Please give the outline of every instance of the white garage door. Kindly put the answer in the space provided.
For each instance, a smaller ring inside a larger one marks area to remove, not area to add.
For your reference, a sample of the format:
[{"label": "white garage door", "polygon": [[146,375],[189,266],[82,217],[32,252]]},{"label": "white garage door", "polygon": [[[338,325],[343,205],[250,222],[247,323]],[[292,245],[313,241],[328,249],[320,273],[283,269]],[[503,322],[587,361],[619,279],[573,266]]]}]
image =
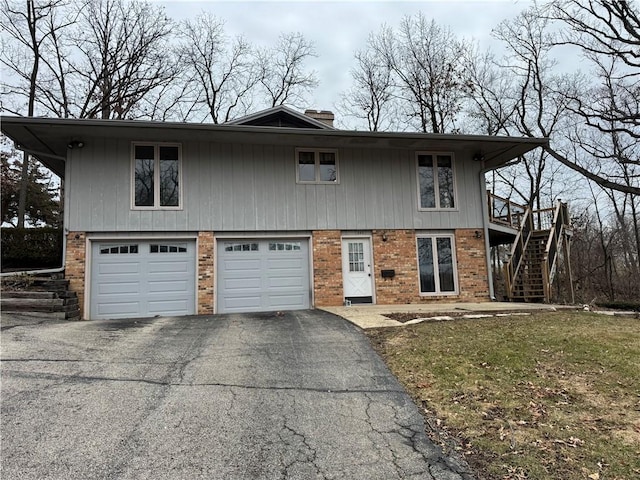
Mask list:
[{"label": "white garage door", "polygon": [[195,266],[196,246],[194,241],[172,241],[168,240],[140,241],[92,242],[91,295],[90,309],[92,319],[149,317],[158,315],[165,316],[189,315],[195,313]]},{"label": "white garage door", "polygon": [[219,240],[217,246],[218,255],[217,270],[217,309],[218,313],[239,312],[248,312],[307,309],[310,305],[309,254],[307,239],[263,239],[243,240]]}]

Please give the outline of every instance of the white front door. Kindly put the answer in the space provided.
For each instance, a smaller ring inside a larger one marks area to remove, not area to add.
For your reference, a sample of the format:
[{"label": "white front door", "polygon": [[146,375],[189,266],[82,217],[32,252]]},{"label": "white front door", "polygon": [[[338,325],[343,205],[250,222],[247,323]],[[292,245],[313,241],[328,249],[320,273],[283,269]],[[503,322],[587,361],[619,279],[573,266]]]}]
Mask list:
[{"label": "white front door", "polygon": [[343,272],[344,294],[345,299],[353,303],[373,303],[372,290],[372,272],[370,242],[369,238],[346,238],[342,240],[342,256]]}]

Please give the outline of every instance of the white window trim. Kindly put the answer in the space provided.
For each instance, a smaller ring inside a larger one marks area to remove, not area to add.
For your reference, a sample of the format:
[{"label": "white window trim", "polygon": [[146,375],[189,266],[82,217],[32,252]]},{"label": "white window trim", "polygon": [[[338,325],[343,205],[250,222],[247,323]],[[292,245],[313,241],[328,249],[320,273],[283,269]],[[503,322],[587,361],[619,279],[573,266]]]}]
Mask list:
[{"label": "white window trim", "polygon": [[[295,149],[295,158],[296,180],[296,184],[312,184],[335,185],[340,183],[340,173],[338,153],[338,149],[318,148],[305,148],[301,147]],[[336,176],[336,181],[319,181],[320,171],[319,154],[324,152],[333,153],[335,158]],[[299,152],[314,152],[315,180],[311,181],[304,181],[299,179]]]},{"label": "white window trim", "polygon": [[[457,265],[456,250],[455,235],[450,233],[430,233],[428,234],[418,234],[415,241],[418,282],[418,288],[420,296],[426,297],[443,296],[458,296],[459,294],[458,263]],[[451,241],[454,284],[455,288],[453,292],[444,292],[440,291],[440,283],[437,258],[437,245],[435,239],[438,238],[449,238]],[[432,252],[434,263],[434,277],[436,288],[436,292],[422,292],[420,282],[420,262],[418,241],[422,238],[432,238]]]},{"label": "white window trim", "polygon": [[[183,210],[183,173],[182,150],[182,144],[170,142],[132,142],[131,147],[131,179],[130,183],[131,193],[131,210]],[[135,146],[154,146],[154,206],[135,206]],[[172,146],[178,148],[178,173],[179,191],[178,206],[160,206],[160,187],[159,146]]]},{"label": "white window trim", "polygon": [[[451,212],[459,210],[459,197],[457,189],[457,177],[455,156],[453,152],[441,151],[417,151],[415,154],[415,169],[417,189],[417,205],[419,211],[434,211]],[[437,180],[437,155],[447,155],[451,157],[453,177],[453,190],[455,207],[451,208],[444,208],[439,206],[440,201],[439,190],[439,183]],[[434,164],[434,193],[437,207],[421,207],[421,191],[419,169],[419,155],[432,155],[436,161]]]}]

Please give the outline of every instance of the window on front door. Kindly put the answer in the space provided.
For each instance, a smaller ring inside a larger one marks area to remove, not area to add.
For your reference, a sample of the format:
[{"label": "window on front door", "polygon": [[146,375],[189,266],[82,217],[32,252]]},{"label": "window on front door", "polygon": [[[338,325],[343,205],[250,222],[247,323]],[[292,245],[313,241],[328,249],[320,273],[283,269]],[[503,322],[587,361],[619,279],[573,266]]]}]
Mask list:
[{"label": "window on front door", "polygon": [[417,250],[419,269],[420,294],[453,294],[457,293],[457,282],[454,239],[452,235],[431,235],[417,237]]},{"label": "window on front door", "polygon": [[133,144],[133,208],[164,209],[181,208],[181,150],[180,145],[170,144]]},{"label": "window on front door", "polygon": [[334,184],[339,183],[338,172],[337,150],[332,150],[296,149],[297,165],[297,183],[304,183]]},{"label": "window on front door", "polygon": [[419,207],[421,210],[432,209],[451,209],[456,208],[453,159],[453,155],[449,153],[433,153],[419,152],[417,155],[417,167],[419,190]]}]

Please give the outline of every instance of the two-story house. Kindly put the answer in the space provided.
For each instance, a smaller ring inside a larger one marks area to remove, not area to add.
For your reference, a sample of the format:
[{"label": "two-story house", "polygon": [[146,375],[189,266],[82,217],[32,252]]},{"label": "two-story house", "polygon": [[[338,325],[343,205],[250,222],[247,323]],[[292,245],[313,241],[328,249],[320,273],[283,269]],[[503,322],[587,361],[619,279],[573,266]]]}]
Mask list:
[{"label": "two-story house", "polygon": [[434,134],[345,131],[332,128],[333,115],[328,112],[299,113],[286,107],[277,107],[224,125],[104,120],[3,117],[1,131],[64,179],[65,275],[79,296],[85,319],[283,310],[341,305],[345,302],[391,304],[448,301],[490,301],[491,275],[488,263],[489,248],[485,174],[546,143],[546,139]]}]

